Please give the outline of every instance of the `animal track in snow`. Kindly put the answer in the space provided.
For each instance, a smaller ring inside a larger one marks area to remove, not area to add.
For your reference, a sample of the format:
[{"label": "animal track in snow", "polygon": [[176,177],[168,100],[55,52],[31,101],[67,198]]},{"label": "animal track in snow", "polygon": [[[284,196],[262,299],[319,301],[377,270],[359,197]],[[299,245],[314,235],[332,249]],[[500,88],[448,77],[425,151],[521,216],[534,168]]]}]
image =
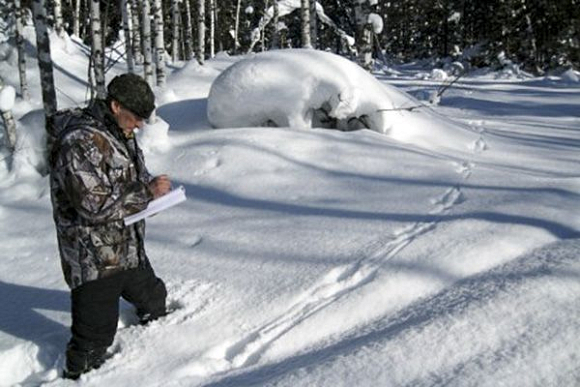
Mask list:
[{"label": "animal track in snow", "polygon": [[[205,358],[186,365],[178,371],[178,376],[201,376],[216,372],[222,372],[236,368],[250,366],[258,363],[263,354],[268,350],[275,341],[313,315],[334,302],[358,289],[374,280],[376,274],[383,264],[395,256],[416,238],[434,229],[440,220],[438,218],[415,223],[398,231],[372,252],[354,263],[333,269],[302,294],[284,312],[251,331],[233,343],[225,343],[210,350]],[[453,187],[448,190],[440,197],[434,200],[435,207],[428,213],[432,215],[445,213],[455,206],[463,201],[463,196],[459,187]]]}]

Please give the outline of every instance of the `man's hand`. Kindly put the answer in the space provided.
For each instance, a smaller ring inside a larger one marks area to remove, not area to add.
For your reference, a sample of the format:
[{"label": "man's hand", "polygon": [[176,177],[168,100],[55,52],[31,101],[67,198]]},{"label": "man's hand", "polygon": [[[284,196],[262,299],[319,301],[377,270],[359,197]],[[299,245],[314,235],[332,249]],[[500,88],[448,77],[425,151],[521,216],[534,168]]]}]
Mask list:
[{"label": "man's hand", "polygon": [[159,175],[152,180],[149,184],[149,188],[155,199],[164,195],[168,193],[171,189],[171,183],[167,175]]}]

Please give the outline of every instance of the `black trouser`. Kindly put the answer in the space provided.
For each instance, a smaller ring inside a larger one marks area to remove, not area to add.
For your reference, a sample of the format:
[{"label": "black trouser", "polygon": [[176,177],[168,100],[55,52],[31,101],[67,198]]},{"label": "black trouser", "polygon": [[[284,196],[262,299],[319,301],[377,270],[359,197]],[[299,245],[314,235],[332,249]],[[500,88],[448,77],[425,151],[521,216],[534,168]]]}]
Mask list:
[{"label": "black trouser", "polygon": [[157,278],[151,267],[123,271],[104,278],[88,282],[72,290],[71,296],[72,304],[72,337],[67,348],[67,370],[75,372],[84,372],[99,365],[107,349],[113,342],[117,327],[119,312],[119,298],[122,297],[137,308],[137,313],[140,319],[149,321],[164,315],[166,311],[165,304],[167,293],[165,285],[161,279]]}]

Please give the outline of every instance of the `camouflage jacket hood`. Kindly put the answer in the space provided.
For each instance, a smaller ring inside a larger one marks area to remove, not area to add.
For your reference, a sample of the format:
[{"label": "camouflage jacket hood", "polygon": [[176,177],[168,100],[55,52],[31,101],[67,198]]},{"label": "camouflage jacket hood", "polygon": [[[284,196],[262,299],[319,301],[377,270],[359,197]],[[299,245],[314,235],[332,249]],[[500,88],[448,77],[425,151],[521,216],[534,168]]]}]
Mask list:
[{"label": "camouflage jacket hood", "polygon": [[49,157],[51,196],[62,267],[66,282],[72,289],[84,283],[101,278],[121,270],[149,265],[143,245],[145,226],[143,221],[125,227],[123,220],[127,215],[143,210],[153,197],[148,188],[151,177],[145,166],[143,155],[134,138],[126,139],[105,102],[98,100],[85,109],[59,111],[49,120],[47,149]]}]

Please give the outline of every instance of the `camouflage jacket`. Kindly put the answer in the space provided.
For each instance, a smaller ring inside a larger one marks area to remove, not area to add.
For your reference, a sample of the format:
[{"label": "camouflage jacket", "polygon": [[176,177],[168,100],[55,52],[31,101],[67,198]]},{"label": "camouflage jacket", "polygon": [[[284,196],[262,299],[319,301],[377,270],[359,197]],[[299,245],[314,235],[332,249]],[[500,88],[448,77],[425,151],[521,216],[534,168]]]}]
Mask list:
[{"label": "camouflage jacket", "polygon": [[101,278],[121,270],[150,265],[144,249],[145,222],[141,221],[126,227],[123,220],[126,216],[144,209],[153,198],[148,188],[151,177],[145,166],[143,156],[134,138],[126,138],[113,117],[105,101],[95,101],[88,108],[60,111],[50,118],[48,126],[48,144],[47,149],[49,158],[51,195],[62,267],[66,283],[73,289],[87,282]]}]

